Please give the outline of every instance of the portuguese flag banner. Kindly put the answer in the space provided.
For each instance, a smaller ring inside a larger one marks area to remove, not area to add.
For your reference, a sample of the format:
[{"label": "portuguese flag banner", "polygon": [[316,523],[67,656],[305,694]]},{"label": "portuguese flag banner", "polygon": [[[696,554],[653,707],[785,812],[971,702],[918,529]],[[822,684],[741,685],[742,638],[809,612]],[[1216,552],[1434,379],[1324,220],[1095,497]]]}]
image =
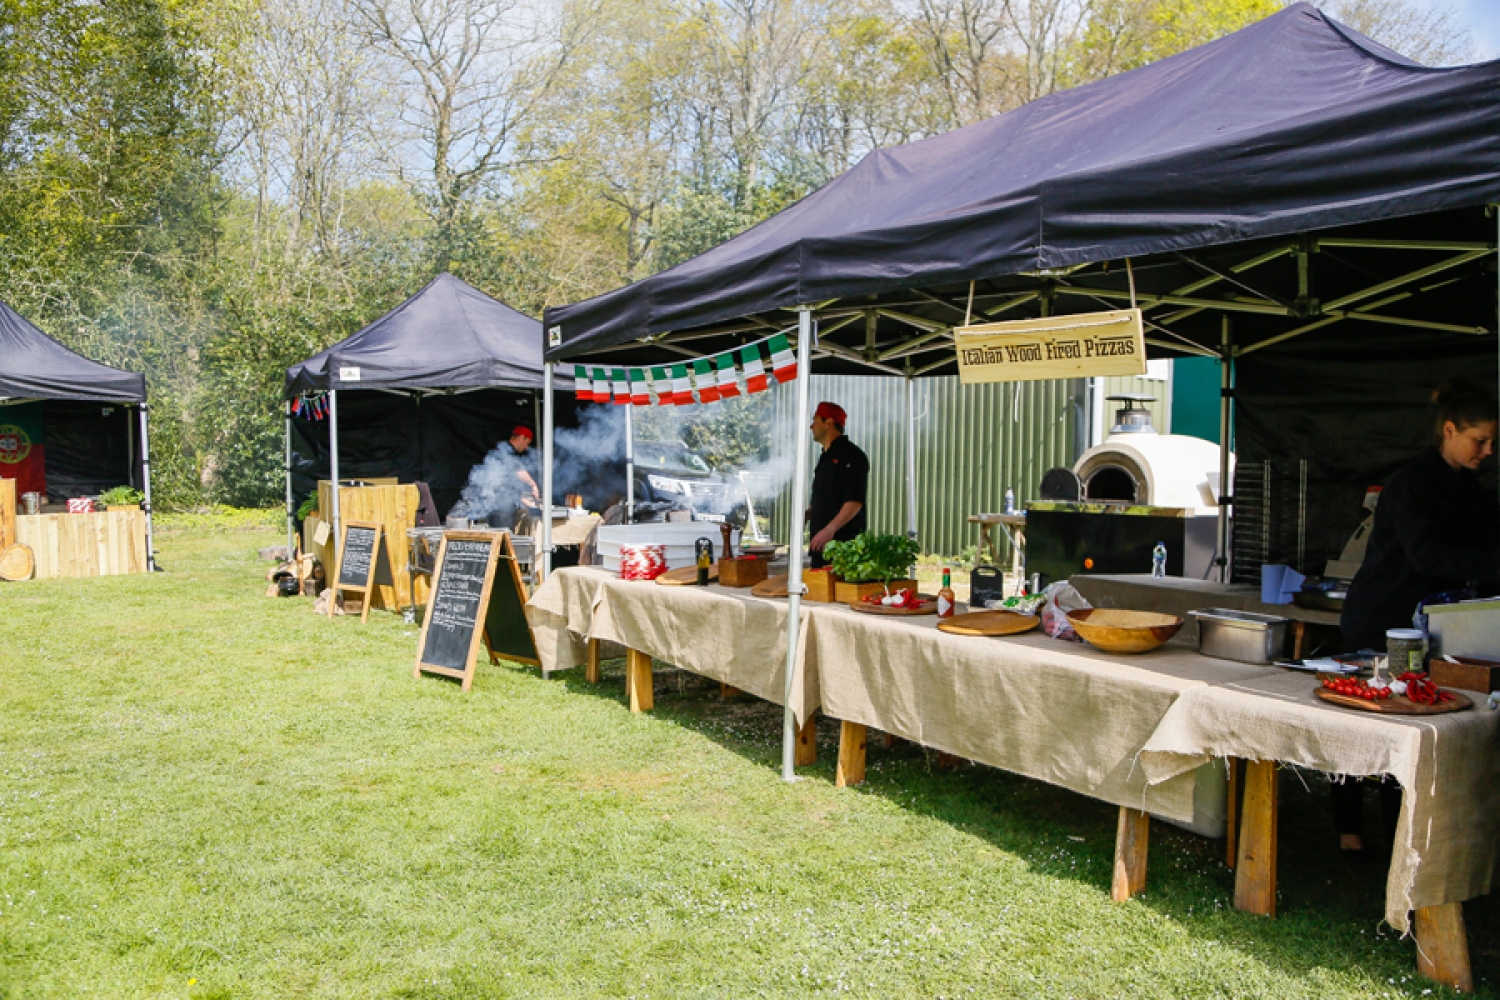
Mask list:
[{"label": "portuguese flag banner", "polygon": [[16,496],[29,492],[45,493],[46,488],[42,430],[42,403],[26,403],[0,407],[0,478],[16,479]]}]

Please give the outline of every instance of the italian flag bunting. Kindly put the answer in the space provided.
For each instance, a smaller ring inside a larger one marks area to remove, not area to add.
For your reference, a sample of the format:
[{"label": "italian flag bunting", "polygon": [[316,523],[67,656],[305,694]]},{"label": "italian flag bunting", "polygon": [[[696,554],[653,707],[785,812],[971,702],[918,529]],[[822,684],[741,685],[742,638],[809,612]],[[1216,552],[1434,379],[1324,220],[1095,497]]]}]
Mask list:
[{"label": "italian flag bunting", "polygon": [[591,371],[592,390],[592,400],[597,403],[608,403],[610,399],[610,391],[607,374],[604,369],[594,367]]},{"label": "italian flag bunting", "polygon": [[774,377],[779,382],[784,383],[795,379],[797,375],[796,361],[785,336],[778,334],[770,338],[768,344]]},{"label": "italian flag bunting", "polygon": [[631,402],[630,397],[630,390],[624,369],[612,369],[612,389],[613,403],[617,405],[627,405]]},{"label": "italian flag bunting", "polygon": [[716,379],[712,372],[710,362],[706,359],[698,359],[693,363],[694,379],[698,393],[698,402],[703,403],[718,401],[720,397]]},{"label": "italian flag bunting", "polygon": [[717,381],[719,397],[727,399],[740,395],[736,370],[732,353],[726,353],[715,358],[714,363],[717,370]]},{"label": "italian flag bunting", "polygon": [[747,393],[757,393],[768,389],[768,380],[763,365],[758,345],[751,345],[741,349],[740,354],[743,367]]},{"label": "italian flag bunting", "polygon": [[586,401],[593,401],[593,389],[587,368],[581,365],[574,365],[573,369],[574,373],[575,395],[577,400]]},{"label": "italian flag bunting", "polygon": [[641,369],[629,369],[630,402],[636,406],[650,405],[650,396],[645,371]]},{"label": "italian flag bunting", "polygon": [[657,405],[667,405],[671,403],[671,379],[667,368],[657,367],[650,370],[649,374],[651,386],[651,390],[656,396]]},{"label": "italian flag bunting", "polygon": [[691,382],[688,375],[688,371],[685,365],[672,365],[673,389],[670,398],[672,403],[678,405],[691,404],[693,400]]}]

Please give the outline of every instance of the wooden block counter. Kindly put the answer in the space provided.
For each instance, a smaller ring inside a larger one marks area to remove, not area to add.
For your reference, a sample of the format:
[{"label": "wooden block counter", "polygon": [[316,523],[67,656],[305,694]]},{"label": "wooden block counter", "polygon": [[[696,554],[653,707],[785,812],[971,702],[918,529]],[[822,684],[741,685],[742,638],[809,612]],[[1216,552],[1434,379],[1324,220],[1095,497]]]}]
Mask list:
[{"label": "wooden block counter", "polygon": [[35,561],[35,578],[103,576],[147,572],[146,516],[139,508],[86,514],[56,514],[18,515],[15,519],[16,541],[31,548]]},{"label": "wooden block counter", "polygon": [[[340,491],[340,517],[345,521],[375,522],[383,525],[391,561],[393,586],[380,585],[374,588],[373,606],[391,610],[404,609],[412,603],[408,556],[407,529],[415,526],[420,494],[415,484],[359,487],[342,487]],[[335,543],[331,533],[325,543],[318,545],[313,540],[316,524],[309,520],[304,539],[305,550],[316,556],[330,576],[335,570]],[[332,522],[332,484],[321,480],[318,488],[319,510],[322,520]],[[416,604],[425,604],[427,597],[427,578],[419,575],[416,584]]]}]

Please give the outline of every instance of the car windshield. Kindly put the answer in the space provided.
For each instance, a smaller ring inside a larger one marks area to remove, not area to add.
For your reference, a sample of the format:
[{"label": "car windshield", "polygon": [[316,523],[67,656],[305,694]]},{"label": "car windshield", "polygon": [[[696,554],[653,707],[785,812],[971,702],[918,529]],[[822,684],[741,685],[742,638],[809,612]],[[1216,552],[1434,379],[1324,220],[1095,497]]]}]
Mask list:
[{"label": "car windshield", "polygon": [[663,471],[705,475],[711,472],[706,462],[700,456],[684,447],[658,444],[641,443],[636,445],[636,463],[642,466]]}]

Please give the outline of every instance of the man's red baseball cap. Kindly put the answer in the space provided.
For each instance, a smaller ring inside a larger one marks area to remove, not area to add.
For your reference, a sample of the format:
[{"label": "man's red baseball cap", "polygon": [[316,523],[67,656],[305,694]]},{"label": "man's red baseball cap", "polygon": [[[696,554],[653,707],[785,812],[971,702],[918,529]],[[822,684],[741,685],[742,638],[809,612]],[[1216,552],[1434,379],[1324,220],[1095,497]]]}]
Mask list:
[{"label": "man's red baseball cap", "polygon": [[518,436],[522,437],[531,442],[534,438],[533,432],[529,429],[523,426],[518,426],[513,429],[510,436],[514,437]]}]

